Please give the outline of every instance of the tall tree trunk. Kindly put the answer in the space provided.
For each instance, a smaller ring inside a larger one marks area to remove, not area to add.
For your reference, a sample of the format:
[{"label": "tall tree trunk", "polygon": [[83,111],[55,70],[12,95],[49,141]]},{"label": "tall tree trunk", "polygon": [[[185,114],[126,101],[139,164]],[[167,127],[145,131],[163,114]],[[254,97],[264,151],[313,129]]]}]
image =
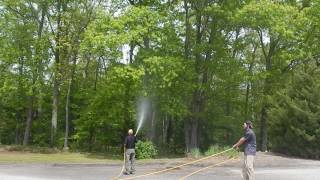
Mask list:
[{"label": "tall tree trunk", "polygon": [[[36,72],[33,72],[32,83],[32,93],[28,98],[28,106],[27,119],[24,136],[23,143],[25,146],[29,144],[31,131],[33,119],[33,109],[35,98],[34,93],[35,95],[35,90],[34,86],[36,82],[36,80],[40,75],[41,72],[42,74],[41,52],[42,47],[36,47],[35,54],[35,59],[38,64]],[[47,10],[47,6],[46,2],[40,6],[41,10],[41,16],[40,21],[38,25],[38,33],[37,31],[38,40],[41,40],[42,36],[43,28],[45,17]],[[37,17],[39,15],[37,14],[33,14]]]},{"label": "tall tree trunk", "polygon": [[190,59],[189,58],[190,52],[190,43],[189,45],[190,37],[190,31],[189,12],[188,0],[184,0],[185,17],[185,36],[184,51],[184,55],[186,60]]},{"label": "tall tree trunk", "polygon": [[72,65],[71,76],[69,80],[67,93],[66,102],[66,109],[65,126],[65,132],[64,145],[64,149],[67,150],[69,149],[68,144],[69,132],[69,128],[70,110],[70,104],[71,90],[73,83],[73,82],[75,71],[77,59],[77,55],[78,51],[76,50],[73,56]]},{"label": "tall tree trunk", "polygon": [[16,120],[15,135],[15,144],[20,144],[20,117],[18,112],[17,112],[16,116]]},{"label": "tall tree trunk", "polygon": [[[190,33],[189,10],[189,4],[188,0],[184,0],[185,19],[185,35],[184,50],[184,54],[185,60],[189,60],[190,56],[190,43],[189,45],[190,37]],[[190,133],[191,127],[189,118],[184,121],[184,128],[185,146],[185,151],[186,153],[190,153],[191,152],[190,145],[191,147],[190,140]]]},{"label": "tall tree trunk", "polygon": [[90,124],[89,131],[89,146],[88,151],[91,152],[93,148],[94,143],[93,141],[95,134],[94,136],[95,132],[94,133],[95,128],[91,125]]},{"label": "tall tree trunk", "polygon": [[66,150],[70,149],[68,147],[69,128],[69,122],[70,106],[70,98],[72,82],[72,78],[69,80],[68,87],[66,100],[66,104],[65,111],[66,109],[65,122],[65,130],[64,145],[63,149]]},{"label": "tall tree trunk", "polygon": [[152,110],[151,119],[151,141],[153,142],[155,141],[155,137],[156,123],[156,118],[155,120],[156,115],[155,108],[154,109],[154,105],[155,104],[151,103],[151,112]]},{"label": "tall tree trunk", "polygon": [[[268,124],[267,120],[268,120],[267,114],[268,106],[266,100],[266,98],[271,92],[272,79],[271,79],[270,75],[268,75],[265,80],[264,84],[263,97],[265,99],[263,105],[262,105],[260,121],[261,122],[260,127],[260,141],[261,151],[267,151],[268,137]],[[273,37],[271,35],[270,40],[268,53],[266,50],[265,43],[264,45],[263,39],[264,39],[262,31],[259,31],[259,37],[263,54],[265,59],[265,67],[267,72],[271,72],[272,70],[272,58],[275,52],[279,41]]]},{"label": "tall tree trunk", "polygon": [[60,62],[60,48],[61,42],[60,44],[61,26],[61,10],[62,4],[61,0],[58,0],[57,3],[57,9],[58,13],[57,18],[57,29],[55,41],[56,43],[55,53],[55,58],[53,84],[53,97],[52,110],[51,129],[51,136],[50,143],[51,147],[54,147],[55,143],[55,139],[57,128],[58,109],[59,101],[59,82]]},{"label": "tall tree trunk", "polygon": [[97,89],[97,85],[99,76],[100,64],[101,58],[99,57],[96,65],[95,76],[94,87],[94,91],[98,90]]},{"label": "tall tree trunk", "polygon": [[[199,148],[198,135],[199,137],[199,127],[200,115],[202,112],[203,100],[202,96],[203,98],[204,93],[198,86],[202,86],[204,82],[204,75],[202,58],[201,57],[200,52],[195,52],[195,67],[196,76],[194,82],[197,86],[196,88],[193,93],[193,96],[191,104],[191,112],[192,114],[191,119],[191,133],[190,146],[191,150]],[[201,39],[202,35],[201,30],[201,24],[202,26],[201,20],[202,16],[200,11],[197,8],[196,17],[196,47],[199,47],[201,43]]]},{"label": "tall tree trunk", "polygon": [[59,101],[58,103],[59,94],[58,83],[56,77],[54,79],[53,95],[52,112],[51,129],[51,136],[50,143],[51,147],[54,147],[55,143],[55,138],[57,127],[58,108]]},{"label": "tall tree trunk", "polygon": [[163,140],[162,138],[163,144],[165,144],[169,143],[171,136],[171,118],[167,116],[169,116],[168,113],[165,113],[165,117],[163,119],[163,130],[162,135],[163,133]]},{"label": "tall tree trunk", "polygon": [[166,130],[165,132],[166,127],[165,129],[167,118],[167,113],[165,113],[165,116],[162,120],[162,143],[165,144],[166,143],[165,138],[166,140]]},{"label": "tall tree trunk", "polygon": [[[260,144],[261,148],[260,148],[262,152],[267,151],[268,137],[268,124],[267,119],[268,121],[267,112],[267,111],[269,107],[266,101],[265,102],[262,107],[261,111],[260,128]],[[269,95],[271,90],[271,81],[269,77],[268,76],[265,80],[264,87],[264,91],[263,96],[264,94],[264,99],[266,99],[265,97]]]},{"label": "tall tree trunk", "polygon": [[185,145],[185,151],[186,153],[190,153],[191,151],[190,135],[191,125],[189,124],[191,124],[189,120],[185,120],[184,125],[184,129]]},{"label": "tall tree trunk", "polygon": [[[90,62],[90,58],[91,54],[90,53],[86,54],[85,58],[86,62],[86,64],[84,70],[84,78],[87,79],[88,77],[89,68]],[[85,83],[84,81],[83,83]]]},{"label": "tall tree trunk", "polygon": [[[24,97],[24,91],[22,83],[22,80],[24,72],[24,59],[23,57],[19,57],[19,67],[18,72],[19,70],[18,85],[18,98],[17,96],[18,102],[23,103],[21,102],[24,101],[23,95]],[[16,122],[15,139],[15,144],[20,144],[20,143],[21,137],[20,139],[21,133],[21,125],[23,121],[23,115],[22,111],[24,111],[24,108],[22,104],[21,107],[20,105],[21,110],[18,110],[16,116]]]},{"label": "tall tree trunk", "polygon": [[[249,118],[249,103],[250,89],[252,88],[251,85],[251,80],[249,80],[251,79],[247,80],[246,87],[246,91],[245,108],[245,118]],[[249,74],[250,78],[252,76],[252,72],[255,59],[256,55],[257,45],[256,47],[255,45],[253,50],[251,62],[250,61],[248,72],[249,70]]]},{"label": "tall tree trunk", "polygon": [[24,136],[23,145],[25,145],[25,146],[29,144],[30,134],[32,125],[33,117],[33,96],[30,96],[28,99],[29,103],[28,108],[27,119],[25,131]]},{"label": "tall tree trunk", "polygon": [[201,101],[199,96],[200,94],[199,90],[196,90],[194,93],[192,103],[192,114],[190,122],[191,127],[190,128],[190,150],[195,149],[197,149],[199,146],[198,139],[199,119],[199,113],[201,113]]},{"label": "tall tree trunk", "polygon": [[168,119],[167,123],[165,124],[167,124],[166,127],[166,143],[170,143],[170,141],[172,134],[172,118],[171,115]]},{"label": "tall tree trunk", "polygon": [[[249,114],[248,116],[249,110],[249,103],[250,89],[250,81],[248,81],[246,85],[246,91],[245,106],[245,118],[249,118]],[[250,66],[251,68],[251,63]]]},{"label": "tall tree trunk", "polygon": [[199,132],[198,131],[199,127],[198,129],[199,125],[199,119],[197,118],[192,120],[191,131],[191,139],[190,146],[191,150],[194,149],[198,149],[199,147],[198,137],[199,133],[198,135]]},{"label": "tall tree trunk", "polygon": [[261,114],[261,118],[260,135],[260,139],[261,151],[263,151],[263,152],[267,150],[267,141],[268,143],[267,134],[267,107],[265,105],[262,107]]}]

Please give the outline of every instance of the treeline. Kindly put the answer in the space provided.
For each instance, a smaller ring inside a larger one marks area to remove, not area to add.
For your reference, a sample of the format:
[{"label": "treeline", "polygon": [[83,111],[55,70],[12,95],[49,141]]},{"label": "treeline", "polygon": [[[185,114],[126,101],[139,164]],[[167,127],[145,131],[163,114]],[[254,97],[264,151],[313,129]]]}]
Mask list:
[{"label": "treeline", "polygon": [[140,138],[153,141],[161,150],[173,153],[189,152],[193,149],[205,150],[212,144],[231,145],[242,135],[241,126],[244,120],[251,119],[254,123],[260,151],[271,150],[309,157],[319,158],[320,114],[320,78],[319,69],[320,0],[286,0],[273,1],[235,0],[229,1],[207,0],[115,0],[108,1],[98,0],[1,0],[0,8],[0,143],[45,146],[88,151],[109,151],[120,146],[128,128],[136,127],[140,100],[145,99],[148,107]]}]

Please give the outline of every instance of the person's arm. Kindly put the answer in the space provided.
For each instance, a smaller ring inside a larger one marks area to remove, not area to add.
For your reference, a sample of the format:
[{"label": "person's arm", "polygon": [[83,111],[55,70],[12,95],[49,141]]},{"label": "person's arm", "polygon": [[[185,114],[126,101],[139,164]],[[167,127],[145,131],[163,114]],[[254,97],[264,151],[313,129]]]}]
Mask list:
[{"label": "person's arm", "polygon": [[241,137],[237,143],[233,145],[233,148],[237,148],[241,145],[246,141],[245,137],[242,137],[242,139]]},{"label": "person's arm", "polygon": [[234,147],[232,148],[237,148],[251,138],[252,135],[250,133],[246,132],[244,136],[245,137],[240,138],[238,142],[232,146]]},{"label": "person's arm", "polygon": [[127,139],[127,138],[126,136],[124,143],[124,149],[126,149]]}]

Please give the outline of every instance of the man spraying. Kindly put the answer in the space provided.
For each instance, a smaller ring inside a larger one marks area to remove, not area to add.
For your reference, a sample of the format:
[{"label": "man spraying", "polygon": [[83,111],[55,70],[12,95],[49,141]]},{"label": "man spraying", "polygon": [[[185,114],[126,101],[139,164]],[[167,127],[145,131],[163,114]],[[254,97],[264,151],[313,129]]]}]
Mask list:
[{"label": "man spraying", "polygon": [[254,157],[256,154],[256,138],[255,134],[253,130],[253,126],[251,121],[246,121],[243,125],[244,131],[245,129],[244,137],[240,138],[240,139],[237,143],[233,145],[233,148],[237,148],[241,145],[244,144],[244,160],[242,170],[242,176],[243,180],[255,180],[254,173]]},{"label": "man spraying", "polygon": [[125,175],[134,174],[135,170],[135,145],[137,141],[136,137],[134,136],[133,135],[133,131],[134,130],[130,129],[128,131],[128,137],[127,135],[124,142],[125,152],[125,170],[126,170],[123,174]]}]

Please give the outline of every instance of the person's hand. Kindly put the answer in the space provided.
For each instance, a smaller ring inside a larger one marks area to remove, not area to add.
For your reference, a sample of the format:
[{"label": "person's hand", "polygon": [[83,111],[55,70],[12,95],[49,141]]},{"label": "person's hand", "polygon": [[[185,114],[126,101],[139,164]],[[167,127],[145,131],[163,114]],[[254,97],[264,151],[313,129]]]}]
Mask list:
[{"label": "person's hand", "polygon": [[234,144],[232,148],[238,150],[239,148],[239,147],[235,145]]}]

